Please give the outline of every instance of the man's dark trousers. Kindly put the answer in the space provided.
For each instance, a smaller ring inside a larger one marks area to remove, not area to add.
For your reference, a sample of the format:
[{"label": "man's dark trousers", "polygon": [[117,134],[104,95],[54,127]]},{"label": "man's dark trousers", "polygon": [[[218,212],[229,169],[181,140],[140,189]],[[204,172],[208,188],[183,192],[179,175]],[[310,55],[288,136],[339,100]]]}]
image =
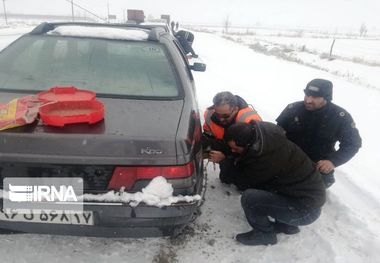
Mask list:
[{"label": "man's dark trousers", "polygon": [[255,229],[265,232],[274,232],[273,224],[268,217],[269,216],[279,222],[294,226],[299,226],[311,224],[313,222],[320,216],[321,210],[320,208],[308,209],[301,203],[297,200],[287,197],[266,191],[254,189],[249,189],[244,191],[241,198],[241,203],[249,224]]}]

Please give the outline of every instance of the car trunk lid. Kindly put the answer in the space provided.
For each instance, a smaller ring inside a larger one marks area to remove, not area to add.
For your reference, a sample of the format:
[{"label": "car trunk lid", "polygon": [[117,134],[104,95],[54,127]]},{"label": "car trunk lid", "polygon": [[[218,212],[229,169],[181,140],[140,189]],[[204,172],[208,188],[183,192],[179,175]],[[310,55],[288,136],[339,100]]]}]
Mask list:
[{"label": "car trunk lid", "polygon": [[[183,106],[183,100],[144,100],[113,98],[99,98],[105,105],[105,120],[95,124],[77,124],[67,125],[61,128],[44,125],[40,122],[20,127],[2,131],[0,135],[0,158],[4,161],[37,163],[70,164],[125,165],[144,165],[177,164],[176,149],[176,134]],[[0,103],[5,103],[15,97],[8,94],[8,100],[2,95]]]}]

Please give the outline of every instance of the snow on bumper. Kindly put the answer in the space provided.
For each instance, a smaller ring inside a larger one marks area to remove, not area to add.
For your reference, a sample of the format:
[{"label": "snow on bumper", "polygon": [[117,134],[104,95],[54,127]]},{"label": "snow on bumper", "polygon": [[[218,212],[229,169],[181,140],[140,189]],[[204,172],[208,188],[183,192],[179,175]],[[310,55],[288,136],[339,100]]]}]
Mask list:
[{"label": "snow on bumper", "polygon": [[133,193],[123,192],[125,191],[117,192],[111,191],[107,193],[103,194],[93,195],[95,194],[85,194],[82,199],[83,201],[117,202],[126,203],[134,207],[142,202],[148,205],[160,207],[169,206],[176,203],[183,202],[196,202],[201,200],[201,195],[185,196],[180,195],[178,196],[173,196],[173,188],[171,184],[167,182],[165,178],[160,176],[153,179],[141,192]]},{"label": "snow on bumper", "polygon": [[[81,222],[73,216],[73,220],[66,219],[67,215],[63,216],[61,211],[59,211],[59,216],[66,220],[59,222],[50,222],[58,218],[48,213],[42,217],[40,214],[34,215],[34,211],[28,216],[8,214],[2,210],[0,217],[0,228],[7,229],[12,231],[53,234],[110,237],[114,236],[133,237],[143,237],[173,235],[196,216],[201,198],[199,195],[191,196],[172,196],[173,190],[172,186],[166,182],[165,178],[155,178],[149,185],[140,192],[136,193],[118,192],[111,191],[105,194],[86,194],[82,196],[80,205],[83,205],[83,210],[86,216],[92,219],[87,222]],[[7,194],[3,192],[3,197],[6,198]],[[35,220],[28,220],[31,218]]]}]

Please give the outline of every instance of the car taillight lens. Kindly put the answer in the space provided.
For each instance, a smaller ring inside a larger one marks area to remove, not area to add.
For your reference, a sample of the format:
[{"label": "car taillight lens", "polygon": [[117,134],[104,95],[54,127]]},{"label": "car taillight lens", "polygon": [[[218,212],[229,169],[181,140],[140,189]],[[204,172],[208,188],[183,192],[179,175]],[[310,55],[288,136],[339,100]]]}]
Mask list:
[{"label": "car taillight lens", "polygon": [[195,163],[191,162],[184,165],[176,166],[149,166],[127,167],[116,167],[114,171],[111,179],[108,185],[108,189],[113,189],[117,190],[124,186],[128,191],[132,188],[136,181],[143,179],[143,180],[152,179],[158,176],[162,176],[167,179],[175,179],[184,178],[188,177],[192,175],[194,171],[194,164]]}]

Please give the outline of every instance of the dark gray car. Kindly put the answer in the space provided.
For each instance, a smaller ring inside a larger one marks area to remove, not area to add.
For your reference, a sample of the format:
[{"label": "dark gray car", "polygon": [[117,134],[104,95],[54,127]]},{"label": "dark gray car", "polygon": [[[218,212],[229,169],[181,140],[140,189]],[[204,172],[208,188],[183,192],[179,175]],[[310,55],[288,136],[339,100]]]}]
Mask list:
[{"label": "dark gray car", "polygon": [[[85,193],[100,194],[125,187],[128,192],[139,192],[156,176],[164,176],[174,188],[173,196],[202,194],[204,186],[203,166],[200,141],[201,129],[192,70],[205,71],[205,65],[198,63],[190,66],[176,39],[161,29],[122,25],[75,23],[43,23],[11,44],[0,53],[0,104],[56,86],[73,86],[94,91],[105,107],[105,119],[97,124],[70,124],[60,128],[44,125],[38,120],[29,125],[0,131],[0,179],[16,177],[83,177]],[[197,213],[199,201],[181,202],[159,208],[142,203],[134,207],[125,202],[84,202],[84,210],[93,216],[93,224],[78,225],[65,223],[51,224],[42,222],[9,219],[3,210],[0,222],[0,228],[16,231],[97,236],[147,236],[170,235],[188,223]],[[140,171],[131,178],[117,177],[123,171]]]}]

